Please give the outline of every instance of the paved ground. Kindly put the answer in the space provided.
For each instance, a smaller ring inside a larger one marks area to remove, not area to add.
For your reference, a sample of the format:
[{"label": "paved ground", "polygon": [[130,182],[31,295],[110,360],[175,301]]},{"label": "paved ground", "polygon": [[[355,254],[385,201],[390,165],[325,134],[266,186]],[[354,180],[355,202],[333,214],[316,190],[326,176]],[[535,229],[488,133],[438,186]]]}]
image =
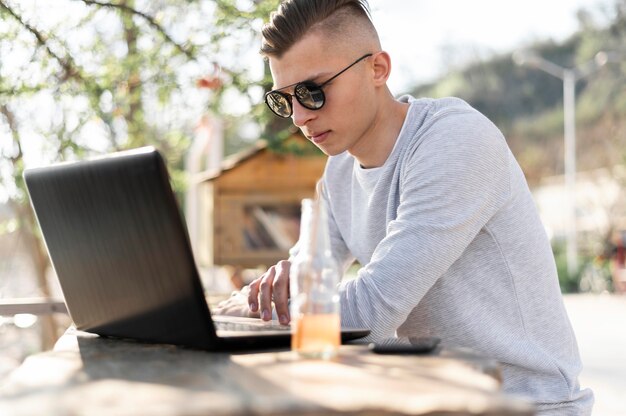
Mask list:
[{"label": "paved ground", "polygon": [[593,416],[626,416],[626,295],[606,295],[567,295],[563,298],[577,337],[584,368],[580,378],[582,387],[588,387],[594,390],[596,401]]}]

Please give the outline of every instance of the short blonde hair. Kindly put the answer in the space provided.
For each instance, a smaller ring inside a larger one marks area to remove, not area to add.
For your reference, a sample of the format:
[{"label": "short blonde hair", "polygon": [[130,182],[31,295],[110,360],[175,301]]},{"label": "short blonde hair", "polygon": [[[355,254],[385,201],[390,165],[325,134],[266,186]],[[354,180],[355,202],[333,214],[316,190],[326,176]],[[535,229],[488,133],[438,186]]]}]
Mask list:
[{"label": "short blonde hair", "polygon": [[376,31],[371,21],[367,0],[287,0],[282,2],[276,11],[271,14],[270,20],[262,29],[263,42],[260,53],[267,57],[275,57],[279,58],[312,29],[320,30],[331,35],[343,35],[346,28],[346,23],[352,23],[357,19],[361,25],[365,25],[378,38]]}]

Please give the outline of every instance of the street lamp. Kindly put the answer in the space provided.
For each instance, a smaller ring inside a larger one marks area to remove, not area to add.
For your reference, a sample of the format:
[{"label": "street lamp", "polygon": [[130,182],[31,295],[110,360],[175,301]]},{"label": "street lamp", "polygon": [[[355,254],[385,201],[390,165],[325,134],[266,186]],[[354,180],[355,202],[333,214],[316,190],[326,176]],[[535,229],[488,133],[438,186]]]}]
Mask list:
[{"label": "street lamp", "polygon": [[578,270],[575,188],[576,182],[576,141],[575,118],[575,86],[577,81],[582,79],[596,71],[609,62],[617,60],[617,55],[612,52],[598,52],[593,59],[578,67],[572,68],[566,68],[549,61],[530,51],[520,50],[512,54],[513,61],[518,65],[524,65],[542,70],[553,76],[563,80],[564,120],[564,172],[568,213],[566,217],[567,230],[566,235],[566,243],[567,269],[570,277]]}]

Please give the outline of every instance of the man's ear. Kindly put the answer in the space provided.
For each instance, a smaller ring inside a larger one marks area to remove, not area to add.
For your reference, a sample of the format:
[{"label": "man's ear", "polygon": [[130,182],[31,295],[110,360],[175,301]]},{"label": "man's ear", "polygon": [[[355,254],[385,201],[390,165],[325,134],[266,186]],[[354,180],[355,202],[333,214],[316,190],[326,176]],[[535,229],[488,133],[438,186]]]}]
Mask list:
[{"label": "man's ear", "polygon": [[385,85],[390,75],[391,67],[391,60],[389,55],[386,51],[382,51],[373,55],[372,59],[374,72],[373,73],[373,81],[376,86],[381,86]]}]

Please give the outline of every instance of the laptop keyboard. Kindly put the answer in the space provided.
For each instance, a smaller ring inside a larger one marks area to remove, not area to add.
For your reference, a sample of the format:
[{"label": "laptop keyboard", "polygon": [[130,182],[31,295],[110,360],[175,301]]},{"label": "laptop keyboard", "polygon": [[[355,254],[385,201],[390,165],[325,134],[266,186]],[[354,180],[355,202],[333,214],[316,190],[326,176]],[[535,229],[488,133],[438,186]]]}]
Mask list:
[{"label": "laptop keyboard", "polygon": [[226,331],[253,331],[257,332],[268,331],[277,331],[275,330],[290,332],[290,325],[281,325],[276,321],[272,321],[266,322],[259,320],[259,323],[241,322],[236,322],[224,321],[214,322],[215,326],[217,330]]}]

